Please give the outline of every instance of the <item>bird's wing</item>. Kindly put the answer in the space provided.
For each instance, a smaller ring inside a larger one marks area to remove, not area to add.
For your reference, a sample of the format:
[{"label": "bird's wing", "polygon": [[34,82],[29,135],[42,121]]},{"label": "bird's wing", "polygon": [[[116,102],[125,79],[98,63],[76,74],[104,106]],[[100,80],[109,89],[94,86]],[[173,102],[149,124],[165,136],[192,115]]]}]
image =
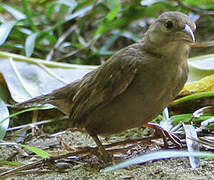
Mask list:
[{"label": "bird's wing", "polygon": [[96,70],[90,76],[86,75],[81,82],[79,89],[73,97],[71,111],[70,115],[70,119],[72,126],[75,126],[82,123],[87,115],[94,110],[99,106],[103,106],[109,103],[116,97],[125,91],[130,84],[133,80],[138,70],[139,56],[131,53],[124,56],[114,56]]}]

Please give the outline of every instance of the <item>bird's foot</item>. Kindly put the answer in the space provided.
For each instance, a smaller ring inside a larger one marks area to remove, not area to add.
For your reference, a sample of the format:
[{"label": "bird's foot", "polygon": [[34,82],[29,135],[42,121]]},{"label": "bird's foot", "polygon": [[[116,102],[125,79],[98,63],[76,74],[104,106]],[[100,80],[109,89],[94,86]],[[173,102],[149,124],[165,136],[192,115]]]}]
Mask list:
[{"label": "bird's foot", "polygon": [[104,150],[98,147],[90,147],[86,146],[88,147],[78,147],[77,150],[81,152],[85,152],[83,154],[87,155],[92,156],[92,155],[97,157],[99,162],[105,165],[112,164],[114,162],[113,157],[114,156],[110,153],[108,153],[104,148]]},{"label": "bird's foot", "polygon": [[97,145],[97,150],[98,150],[96,155],[99,159],[100,160],[106,164],[112,163],[113,161],[113,156],[107,152],[97,136],[97,135],[89,131],[88,132],[93,139]]},{"label": "bird's foot", "polygon": [[113,155],[107,152],[105,149],[101,148],[98,147],[98,151],[97,156],[99,159],[100,160],[106,165],[107,164],[112,164],[114,162],[113,157]]}]

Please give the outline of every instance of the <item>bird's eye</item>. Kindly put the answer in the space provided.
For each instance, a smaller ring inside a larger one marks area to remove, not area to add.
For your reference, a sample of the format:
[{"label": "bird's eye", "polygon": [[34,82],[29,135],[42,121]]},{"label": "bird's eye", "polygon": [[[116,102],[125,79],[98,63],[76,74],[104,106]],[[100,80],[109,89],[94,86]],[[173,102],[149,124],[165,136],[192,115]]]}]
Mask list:
[{"label": "bird's eye", "polygon": [[172,21],[168,21],[165,23],[165,27],[168,29],[170,29],[174,26],[173,25]]}]

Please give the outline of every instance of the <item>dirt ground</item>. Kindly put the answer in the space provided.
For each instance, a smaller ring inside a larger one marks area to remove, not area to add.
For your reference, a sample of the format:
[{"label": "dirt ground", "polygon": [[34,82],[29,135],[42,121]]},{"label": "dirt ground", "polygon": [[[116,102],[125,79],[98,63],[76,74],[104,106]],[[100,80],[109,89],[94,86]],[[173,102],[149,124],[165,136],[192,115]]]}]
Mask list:
[{"label": "dirt ground", "polygon": [[[104,166],[98,162],[96,157],[92,156],[82,156],[71,160],[63,161],[61,170],[65,172],[59,172],[60,162],[55,170],[52,166],[52,172],[43,174],[36,173],[30,174],[26,170],[25,172],[15,176],[11,176],[5,179],[14,180],[18,179],[27,180],[34,179],[38,180],[47,179],[64,180],[68,179],[81,180],[98,179],[98,180],[121,179],[127,180],[131,179],[142,180],[160,179],[185,180],[195,179],[200,180],[214,179],[213,173],[214,169],[214,161],[207,159],[200,159],[200,167],[196,169],[191,169],[188,158],[183,158],[163,160],[135,166],[106,173],[102,172]],[[54,151],[63,151],[63,149],[59,139],[62,139],[64,143],[68,144],[70,147],[93,146],[95,145],[92,139],[87,135],[77,131],[73,132],[66,132],[59,138],[57,135],[56,137],[44,138],[34,137],[26,144],[44,149],[50,152],[51,148]],[[146,152],[157,150],[162,148],[156,143],[150,144],[138,144],[137,146],[122,153],[115,155],[119,161],[137,156]],[[132,138],[138,138],[148,133],[141,129],[135,129],[120,134],[116,136],[112,136],[107,139],[101,138],[103,143],[110,143]],[[6,147],[0,146],[0,155],[1,159],[6,159],[18,150],[13,147]],[[13,159],[27,164],[34,161],[36,156],[30,155],[28,156],[18,155]],[[63,168],[65,164],[67,168]]]}]

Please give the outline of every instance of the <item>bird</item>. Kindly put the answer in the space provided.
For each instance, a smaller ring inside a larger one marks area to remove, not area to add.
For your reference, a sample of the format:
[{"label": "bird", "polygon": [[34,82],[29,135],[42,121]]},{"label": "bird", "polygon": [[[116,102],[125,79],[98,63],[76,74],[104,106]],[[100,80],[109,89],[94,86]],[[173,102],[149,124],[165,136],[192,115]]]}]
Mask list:
[{"label": "bird", "polygon": [[97,145],[100,155],[100,159],[104,162],[108,162],[112,160],[102,144],[98,136],[106,136],[119,133],[126,130],[142,126],[153,119],[173,100],[183,87],[187,79],[188,71],[187,58],[188,58],[191,46],[195,41],[194,33],[196,26],[194,22],[187,15],[177,11],[169,11],[161,14],[149,27],[143,36],[141,41],[130,45],[121,49],[112,56],[103,64],[96,69],[88,73],[81,78],[61,88],[55,90],[48,94],[39,96],[29,100],[16,104],[15,106],[24,108],[37,105],[51,104],[55,106],[69,117],[68,123],[68,127],[75,127],[88,133],[94,140]]}]

